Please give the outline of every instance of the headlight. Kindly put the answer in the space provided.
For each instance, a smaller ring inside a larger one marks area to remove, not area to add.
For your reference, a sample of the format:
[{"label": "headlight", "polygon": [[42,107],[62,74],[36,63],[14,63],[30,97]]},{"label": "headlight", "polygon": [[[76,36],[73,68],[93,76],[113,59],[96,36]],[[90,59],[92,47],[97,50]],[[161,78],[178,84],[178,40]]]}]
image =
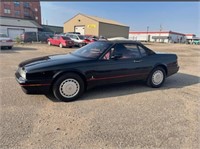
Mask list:
[{"label": "headlight", "polygon": [[18,70],[20,75],[22,76],[20,77],[24,77],[22,78],[26,79],[26,70],[25,72],[22,68],[18,68],[20,69]]}]

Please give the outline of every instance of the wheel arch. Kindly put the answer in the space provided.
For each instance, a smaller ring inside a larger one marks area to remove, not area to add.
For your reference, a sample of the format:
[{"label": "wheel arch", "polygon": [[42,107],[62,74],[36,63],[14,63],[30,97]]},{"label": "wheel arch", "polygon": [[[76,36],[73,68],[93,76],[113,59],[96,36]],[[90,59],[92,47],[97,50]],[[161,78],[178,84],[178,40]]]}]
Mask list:
[{"label": "wheel arch", "polygon": [[69,73],[73,73],[79,75],[82,79],[84,83],[85,89],[87,88],[87,83],[86,78],[84,74],[77,70],[64,70],[66,71],[62,71],[58,72],[55,74],[54,75],[52,79],[53,79],[51,83],[51,89],[53,85],[58,78],[65,74]]},{"label": "wheel arch", "polygon": [[158,67],[160,67],[164,69],[167,77],[168,73],[167,65],[165,64],[159,63],[161,64],[157,64],[153,67],[152,71],[153,70]]}]

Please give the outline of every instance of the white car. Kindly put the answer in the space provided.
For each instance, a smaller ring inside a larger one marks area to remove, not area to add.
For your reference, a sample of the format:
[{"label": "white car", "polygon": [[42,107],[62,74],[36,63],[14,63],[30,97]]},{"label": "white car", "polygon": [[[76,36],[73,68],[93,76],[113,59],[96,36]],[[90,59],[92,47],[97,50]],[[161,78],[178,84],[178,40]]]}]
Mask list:
[{"label": "white car", "polygon": [[6,34],[0,33],[0,47],[2,48],[3,47],[7,47],[8,49],[12,49],[14,43],[12,39],[7,36]]},{"label": "white car", "polygon": [[83,35],[75,34],[66,34],[66,36],[70,38],[72,40],[73,40],[75,45],[81,47],[85,45],[86,45],[85,38]]}]

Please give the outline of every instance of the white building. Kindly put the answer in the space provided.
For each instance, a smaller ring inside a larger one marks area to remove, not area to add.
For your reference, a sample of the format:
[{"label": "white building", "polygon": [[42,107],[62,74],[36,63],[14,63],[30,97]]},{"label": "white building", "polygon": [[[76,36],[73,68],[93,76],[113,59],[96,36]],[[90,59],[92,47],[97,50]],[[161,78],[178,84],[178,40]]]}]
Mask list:
[{"label": "white building", "polygon": [[20,35],[21,34],[25,32],[37,32],[39,31],[37,30],[42,28],[39,24],[32,20],[28,20],[20,19],[5,17],[0,17],[0,33],[3,33],[9,36],[11,39],[15,40],[17,36],[18,38]]},{"label": "white building", "polygon": [[175,32],[171,31],[159,32],[160,31],[156,32],[129,32],[129,39],[133,40],[142,41],[155,42],[172,43],[185,43],[186,41],[186,39],[185,34]]},{"label": "white building", "polygon": [[195,34],[185,34],[185,35],[187,42],[187,43],[192,44],[193,42],[193,40],[197,39]]}]

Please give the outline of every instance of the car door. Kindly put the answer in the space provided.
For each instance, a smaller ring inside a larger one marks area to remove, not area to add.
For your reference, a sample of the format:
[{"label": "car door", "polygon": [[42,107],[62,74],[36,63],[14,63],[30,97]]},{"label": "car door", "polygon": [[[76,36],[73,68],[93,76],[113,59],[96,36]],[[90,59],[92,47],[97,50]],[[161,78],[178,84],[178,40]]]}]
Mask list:
[{"label": "car door", "polygon": [[49,40],[51,40],[51,44],[54,45],[56,45],[57,36],[54,36],[54,37]]},{"label": "car door", "polygon": [[60,43],[60,36],[57,36],[56,40],[55,41],[56,45],[59,45]]},{"label": "car door", "polygon": [[120,82],[124,82],[128,81],[145,79],[147,76],[149,72],[150,67],[149,69],[148,58],[146,61],[147,53],[146,55],[144,54],[142,55],[139,48],[137,44],[130,43],[126,44],[121,43],[117,44],[109,51],[97,62],[95,69],[92,73],[91,77],[91,81],[95,81],[95,83],[100,84],[115,83]]}]

